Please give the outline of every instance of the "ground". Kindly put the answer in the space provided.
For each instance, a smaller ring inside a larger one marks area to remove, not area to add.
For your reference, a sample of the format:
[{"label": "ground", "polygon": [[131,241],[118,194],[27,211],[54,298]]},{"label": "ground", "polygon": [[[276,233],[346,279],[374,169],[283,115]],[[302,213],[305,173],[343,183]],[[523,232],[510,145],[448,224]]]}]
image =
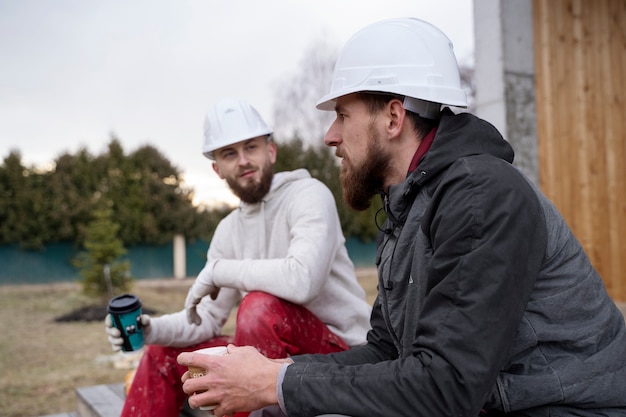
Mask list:
[{"label": "ground", "polygon": [[[103,320],[106,314],[106,307],[82,295],[80,284],[74,283],[56,283],[36,285],[10,285],[0,286],[0,302],[2,318],[0,322],[0,403],[2,407],[0,414],[4,417],[33,417],[73,411],[76,407],[75,388],[101,384],[122,383],[129,370],[127,366],[120,366],[120,353],[114,353],[108,341]],[[187,292],[193,279],[138,280],[131,291],[141,299],[146,311],[158,310],[156,314],[164,314],[180,310],[184,304]],[[374,269],[356,270],[359,280],[366,290],[370,304],[376,291],[376,278]],[[224,333],[233,332],[234,316],[224,326]],[[69,320],[78,316],[83,320]]]},{"label": "ground", "polygon": [[[108,342],[103,323],[106,307],[96,305],[84,297],[78,284],[64,284],[27,285],[23,286],[13,285],[0,286],[0,302],[2,318],[0,322],[0,403],[2,407],[0,414],[4,417],[32,417],[74,411],[76,406],[75,388],[101,384],[122,383],[129,367],[115,367],[121,354],[113,352]],[[158,310],[157,314],[173,312],[181,309],[193,280],[140,280],[131,291],[139,296],[145,306]],[[376,275],[374,270],[356,270],[359,281],[366,291],[368,302],[372,303],[376,293]],[[65,316],[77,315],[94,316],[92,321],[76,321],[58,320]],[[225,333],[233,332],[233,317],[225,324]],[[621,310],[626,314],[626,303],[617,303]]]}]

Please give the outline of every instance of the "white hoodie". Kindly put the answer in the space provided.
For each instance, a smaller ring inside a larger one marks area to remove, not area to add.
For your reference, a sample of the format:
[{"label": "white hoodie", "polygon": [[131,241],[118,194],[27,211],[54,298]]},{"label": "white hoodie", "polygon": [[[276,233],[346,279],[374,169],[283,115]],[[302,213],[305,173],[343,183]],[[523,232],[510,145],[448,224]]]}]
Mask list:
[{"label": "white hoodie", "polygon": [[326,186],[303,169],[275,174],[270,191],[259,204],[242,204],[220,222],[216,229],[208,251],[208,261],[217,260],[213,272],[214,284],[222,289],[215,301],[206,296],[198,306],[198,313],[202,318],[202,324],[198,326],[188,324],[184,310],[152,319],[150,330],[146,335],[146,343],[174,346],[187,346],[208,340],[219,334],[231,311],[248,291],[262,291],[304,306],[321,320],[351,347],[365,343],[371,309],[365,300],[365,293],[355,277],[353,265],[348,255],[333,196]]}]

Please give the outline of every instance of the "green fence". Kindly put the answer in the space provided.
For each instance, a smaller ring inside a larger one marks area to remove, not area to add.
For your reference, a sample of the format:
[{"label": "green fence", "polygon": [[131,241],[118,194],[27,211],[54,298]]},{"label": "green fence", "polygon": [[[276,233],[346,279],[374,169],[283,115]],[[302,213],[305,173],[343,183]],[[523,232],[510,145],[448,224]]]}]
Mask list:
[{"label": "green fence", "polygon": [[[22,250],[16,245],[10,245],[0,246],[0,284],[31,284],[76,281],[80,278],[76,270],[72,265],[72,261],[80,251],[70,243],[56,243],[47,245],[42,251],[28,251]],[[173,243],[160,246],[153,246],[143,245],[127,247],[128,252],[125,258],[130,261],[132,276],[137,279],[147,279],[170,278],[174,276]],[[202,268],[206,260],[206,253],[209,243],[202,241],[186,242],[185,262],[187,276],[195,276]],[[364,243],[356,239],[349,239],[346,244],[350,256],[356,267],[374,266],[376,250],[374,243]]]}]

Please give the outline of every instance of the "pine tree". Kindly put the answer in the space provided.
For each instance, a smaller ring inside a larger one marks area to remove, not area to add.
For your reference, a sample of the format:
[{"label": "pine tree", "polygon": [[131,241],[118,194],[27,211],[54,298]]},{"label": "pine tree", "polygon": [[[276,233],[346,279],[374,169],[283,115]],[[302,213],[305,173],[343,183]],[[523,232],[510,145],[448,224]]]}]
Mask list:
[{"label": "pine tree", "polygon": [[82,278],[83,293],[89,296],[100,298],[104,301],[118,294],[128,291],[134,281],[130,275],[130,262],[120,258],[127,253],[122,241],[118,236],[120,225],[113,221],[111,209],[96,209],[93,214],[93,219],[87,226],[85,243],[84,244],[86,251],[79,253],[73,263],[77,267]]}]

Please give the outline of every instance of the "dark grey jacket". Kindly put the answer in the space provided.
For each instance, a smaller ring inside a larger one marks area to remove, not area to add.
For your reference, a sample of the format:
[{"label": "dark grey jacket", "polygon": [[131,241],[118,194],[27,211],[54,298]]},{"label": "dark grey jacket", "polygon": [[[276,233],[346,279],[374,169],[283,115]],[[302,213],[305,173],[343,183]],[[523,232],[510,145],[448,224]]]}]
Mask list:
[{"label": "dark grey jacket", "polygon": [[378,251],[379,294],[373,309],[368,344],[339,354],[296,357],[296,363],[288,367],[282,387],[285,403],[289,416],[309,416],[329,412],[357,416],[477,416],[481,410],[494,414],[504,412],[513,415],[626,415],[626,330],[623,317],[606,292],[602,281],[557,210],[512,164],[513,150],[492,125],[471,115],[444,111],[434,142],[416,170],[384,197],[388,219]]}]

